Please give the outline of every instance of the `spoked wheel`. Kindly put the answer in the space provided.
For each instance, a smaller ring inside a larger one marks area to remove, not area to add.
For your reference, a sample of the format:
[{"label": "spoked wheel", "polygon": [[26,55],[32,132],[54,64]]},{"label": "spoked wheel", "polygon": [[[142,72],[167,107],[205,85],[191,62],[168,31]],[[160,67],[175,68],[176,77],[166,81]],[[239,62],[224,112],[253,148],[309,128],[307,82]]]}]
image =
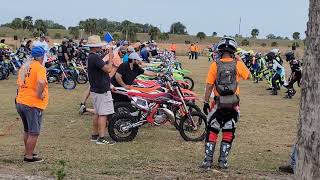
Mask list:
[{"label": "spoked wheel", "polygon": [[64,78],[63,83],[63,85],[64,89],[71,90],[75,89],[76,85],[77,84],[75,80],[70,77],[68,78]]},{"label": "spoked wheel", "polygon": [[130,102],[115,102],[114,104],[115,114],[124,113],[125,113],[129,114],[137,111],[136,108],[133,107]]},{"label": "spoked wheel", "polygon": [[[192,142],[200,141],[204,140],[206,134],[206,130],[207,126],[206,117],[203,113],[199,112],[192,112],[191,115],[192,119],[193,120],[189,119],[188,116],[184,116],[184,118],[180,121],[179,130],[180,134],[185,141],[194,141]],[[193,125],[192,120],[194,122],[195,126]]]},{"label": "spoked wheel", "polygon": [[138,132],[138,127],[133,128],[129,128],[130,125],[136,122],[134,117],[133,117],[126,113],[122,113],[118,114],[115,114],[109,122],[108,127],[108,131],[110,136],[114,141],[119,142],[125,142],[132,141],[136,136]]},{"label": "spoked wheel", "polygon": [[194,86],[194,82],[192,78],[185,76],[183,81],[187,83],[188,84],[186,88],[185,86],[186,89],[193,90]]},{"label": "spoked wheel", "polygon": [[88,78],[87,74],[83,73],[79,73],[79,75],[78,75],[76,80],[78,84],[86,84],[88,82]]},{"label": "spoked wheel", "polygon": [[[175,118],[174,125],[177,130],[179,130],[180,127],[179,127],[181,119],[185,118],[184,117],[184,114],[180,114],[182,113],[180,109],[175,109],[174,112]],[[186,104],[188,111],[188,112],[192,113],[190,112],[201,112],[201,109],[195,104],[191,102],[186,102]]]}]

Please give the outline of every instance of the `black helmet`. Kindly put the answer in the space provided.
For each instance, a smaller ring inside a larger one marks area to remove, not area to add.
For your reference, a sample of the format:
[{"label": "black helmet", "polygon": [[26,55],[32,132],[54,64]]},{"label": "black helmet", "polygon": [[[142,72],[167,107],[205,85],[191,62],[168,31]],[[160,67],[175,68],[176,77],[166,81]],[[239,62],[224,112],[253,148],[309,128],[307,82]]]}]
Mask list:
[{"label": "black helmet", "polygon": [[238,47],[237,43],[234,39],[229,37],[226,37],[221,39],[217,46],[217,51],[221,52],[225,52],[226,51],[231,53],[235,53],[237,51],[237,47]]},{"label": "black helmet", "polygon": [[291,61],[295,59],[294,52],[290,51],[291,52],[287,52],[285,55],[286,57],[286,61]]},{"label": "black helmet", "polygon": [[262,53],[258,52],[255,54],[255,57],[256,59],[260,59],[262,57]]},{"label": "black helmet", "polygon": [[274,52],[270,52],[266,54],[266,59],[267,61],[271,61],[275,59],[276,59],[276,54]]}]

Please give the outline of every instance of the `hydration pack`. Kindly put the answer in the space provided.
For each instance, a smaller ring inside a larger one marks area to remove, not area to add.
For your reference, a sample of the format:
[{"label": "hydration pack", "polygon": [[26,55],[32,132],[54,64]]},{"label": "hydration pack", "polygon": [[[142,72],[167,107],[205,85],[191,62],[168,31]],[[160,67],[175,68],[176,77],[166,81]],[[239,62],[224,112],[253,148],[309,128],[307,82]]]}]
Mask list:
[{"label": "hydration pack", "polygon": [[229,62],[223,62],[220,60],[219,60],[215,63],[217,63],[217,78],[215,84],[216,89],[220,96],[226,96],[235,94],[236,90],[237,90],[238,84],[236,80],[237,73],[236,66],[237,63],[236,60],[233,60]]}]

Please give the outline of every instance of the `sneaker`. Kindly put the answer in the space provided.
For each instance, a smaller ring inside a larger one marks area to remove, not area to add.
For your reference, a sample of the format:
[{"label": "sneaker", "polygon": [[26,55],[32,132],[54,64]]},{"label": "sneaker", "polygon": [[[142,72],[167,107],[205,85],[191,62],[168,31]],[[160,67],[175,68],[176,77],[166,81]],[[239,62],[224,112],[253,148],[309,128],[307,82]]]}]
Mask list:
[{"label": "sneaker", "polygon": [[[38,157],[38,154],[34,153],[33,154],[32,153],[33,157]],[[24,154],[24,158],[26,155],[27,154]]]},{"label": "sneaker", "polygon": [[90,141],[95,142],[98,140],[99,136],[100,135],[91,135],[91,137]]},{"label": "sneaker", "polygon": [[116,141],[115,141],[109,137],[105,139],[107,140],[105,141],[109,142],[106,144],[111,145],[117,144],[116,143]]},{"label": "sneaker", "polygon": [[279,171],[285,173],[294,174],[293,168],[289,165],[285,166],[281,166],[279,167]]},{"label": "sneaker", "polygon": [[96,144],[101,145],[108,144],[108,142],[104,137],[102,138],[99,137],[96,142]]},{"label": "sneaker", "polygon": [[86,111],[86,107],[82,102],[80,105],[79,114],[81,115],[85,113]]},{"label": "sneaker", "polygon": [[44,160],[42,158],[36,157],[31,158],[33,159],[24,158],[24,162],[43,162]]}]

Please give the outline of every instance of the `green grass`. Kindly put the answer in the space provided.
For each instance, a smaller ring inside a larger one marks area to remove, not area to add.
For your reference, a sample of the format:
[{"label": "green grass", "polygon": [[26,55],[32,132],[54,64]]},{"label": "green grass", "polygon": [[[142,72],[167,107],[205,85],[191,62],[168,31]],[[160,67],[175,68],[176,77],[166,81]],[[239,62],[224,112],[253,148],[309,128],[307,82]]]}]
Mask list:
[{"label": "green grass", "polygon": [[[204,179],[262,178],[260,176],[280,176],[277,171],[277,166],[287,164],[291,147],[288,147],[295,142],[296,126],[300,91],[292,100],[282,99],[284,89],[279,96],[270,96],[265,90],[266,86],[264,82],[257,84],[247,81],[241,82],[241,116],[230,158],[230,170],[221,172],[211,171],[204,173],[199,171],[197,167],[203,159],[204,153],[204,146],[203,142],[195,143],[185,142],[171,124],[159,127],[145,126],[140,129],[138,135],[134,141],[126,143],[119,143],[113,146],[99,146],[89,141],[91,125],[91,115],[78,116],[78,111],[80,99],[88,85],[79,85],[74,91],[67,91],[57,84],[50,84],[49,88],[50,96],[50,103],[44,114],[42,133],[39,140],[38,149],[41,156],[45,158],[45,163],[30,165],[22,163],[23,152],[22,131],[22,122],[15,120],[18,116],[14,106],[14,100],[16,87],[15,78],[11,76],[11,80],[0,81],[0,99],[1,103],[0,110],[0,134],[6,134],[0,137],[0,169],[7,170],[5,173],[21,172],[28,175],[37,175],[45,177],[54,177],[57,172],[61,168],[60,161],[64,161],[66,178],[81,179]],[[201,58],[197,61],[190,61],[183,57],[183,66],[193,72],[191,76],[196,82],[195,90],[202,98],[205,76],[210,65],[205,58]],[[218,155],[219,150],[217,147],[215,157],[215,163]],[[13,123],[11,131],[6,128]]]}]

